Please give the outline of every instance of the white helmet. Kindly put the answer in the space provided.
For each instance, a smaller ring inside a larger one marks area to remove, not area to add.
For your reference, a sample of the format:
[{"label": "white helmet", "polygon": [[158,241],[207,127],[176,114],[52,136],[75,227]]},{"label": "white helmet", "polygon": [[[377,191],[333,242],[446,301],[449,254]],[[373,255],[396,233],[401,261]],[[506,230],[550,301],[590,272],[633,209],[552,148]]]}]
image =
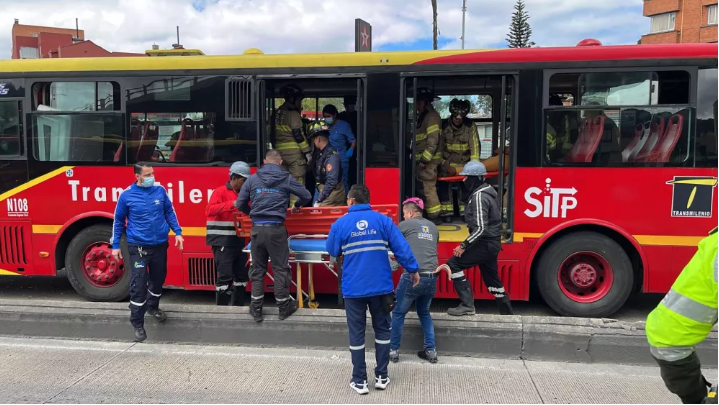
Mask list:
[{"label": "white helmet", "polygon": [[230,175],[234,175],[233,174],[241,176],[247,178],[250,176],[250,168],[248,164],[242,161],[238,161],[234,163],[233,163],[230,168]]}]

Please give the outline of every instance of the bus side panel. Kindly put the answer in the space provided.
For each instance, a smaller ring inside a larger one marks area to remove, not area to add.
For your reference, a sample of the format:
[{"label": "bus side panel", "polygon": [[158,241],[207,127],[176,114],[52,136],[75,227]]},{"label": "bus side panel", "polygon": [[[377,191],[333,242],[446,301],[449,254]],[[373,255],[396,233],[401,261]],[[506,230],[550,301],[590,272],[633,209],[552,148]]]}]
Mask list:
[{"label": "bus side panel", "polygon": [[370,203],[375,205],[390,204],[398,204],[400,201],[400,173],[399,168],[373,168],[369,167],[365,169],[365,185],[371,190],[370,197]]},{"label": "bus side panel", "polygon": [[675,280],[697,251],[697,247],[691,246],[644,246],[643,249],[649,262],[650,273],[645,271],[644,278],[643,292],[652,293],[664,293],[668,291]]}]

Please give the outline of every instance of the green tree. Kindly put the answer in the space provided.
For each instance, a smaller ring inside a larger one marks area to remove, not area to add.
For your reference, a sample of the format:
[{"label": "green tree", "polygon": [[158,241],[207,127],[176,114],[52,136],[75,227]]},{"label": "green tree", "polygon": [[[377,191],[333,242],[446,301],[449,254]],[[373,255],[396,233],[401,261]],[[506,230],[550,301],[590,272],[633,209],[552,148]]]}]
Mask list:
[{"label": "green tree", "polygon": [[512,15],[512,20],[509,29],[509,33],[506,38],[509,48],[528,48],[533,46],[536,44],[529,40],[532,34],[532,30],[528,20],[530,17],[525,8],[524,0],[518,0],[514,7],[515,11]]}]

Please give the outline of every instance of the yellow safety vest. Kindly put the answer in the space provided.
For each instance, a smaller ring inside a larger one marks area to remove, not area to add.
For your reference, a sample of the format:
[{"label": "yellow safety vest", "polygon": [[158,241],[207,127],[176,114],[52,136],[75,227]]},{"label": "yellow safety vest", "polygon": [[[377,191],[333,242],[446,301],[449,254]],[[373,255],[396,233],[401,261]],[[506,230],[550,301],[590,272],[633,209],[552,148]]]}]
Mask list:
[{"label": "yellow safety vest", "polygon": [[718,235],[715,228],[709,236],[700,241],[697,252],[678,277],[662,301],[648,316],[645,329],[652,353],[656,358],[667,361],[676,361],[687,357],[693,353],[695,345],[703,341],[717,321],[717,300],[718,296],[717,265]]}]

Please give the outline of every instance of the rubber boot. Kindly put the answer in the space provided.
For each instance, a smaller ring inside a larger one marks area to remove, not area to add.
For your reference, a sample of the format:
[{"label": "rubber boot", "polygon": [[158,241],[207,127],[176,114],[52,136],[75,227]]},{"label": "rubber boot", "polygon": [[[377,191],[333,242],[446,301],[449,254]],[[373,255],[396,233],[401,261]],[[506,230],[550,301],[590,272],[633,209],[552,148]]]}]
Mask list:
[{"label": "rubber boot", "polygon": [[230,306],[245,306],[246,298],[246,292],[245,290],[246,286],[241,285],[233,286],[232,288]]},{"label": "rubber boot", "polygon": [[504,297],[498,298],[495,299],[500,315],[514,315],[514,314],[510,299],[506,294]]},{"label": "rubber boot", "polygon": [[229,286],[228,288],[227,288],[223,290],[216,290],[216,305],[219,306],[227,306],[230,304],[231,298],[231,291]]},{"label": "rubber boot", "polygon": [[263,302],[261,301],[255,301],[253,300],[250,304],[249,308],[249,312],[250,314],[257,323],[261,322],[264,320],[262,312]]},{"label": "rubber boot", "polygon": [[467,285],[462,287],[456,287],[457,292],[459,298],[461,302],[460,305],[454,308],[450,308],[447,312],[448,314],[453,316],[472,315],[476,314],[474,303],[474,299],[471,287]]},{"label": "rubber boot", "polygon": [[279,307],[279,318],[280,320],[284,320],[286,319],[293,314],[298,310],[298,306],[296,302],[293,300],[289,300],[283,305]]}]

